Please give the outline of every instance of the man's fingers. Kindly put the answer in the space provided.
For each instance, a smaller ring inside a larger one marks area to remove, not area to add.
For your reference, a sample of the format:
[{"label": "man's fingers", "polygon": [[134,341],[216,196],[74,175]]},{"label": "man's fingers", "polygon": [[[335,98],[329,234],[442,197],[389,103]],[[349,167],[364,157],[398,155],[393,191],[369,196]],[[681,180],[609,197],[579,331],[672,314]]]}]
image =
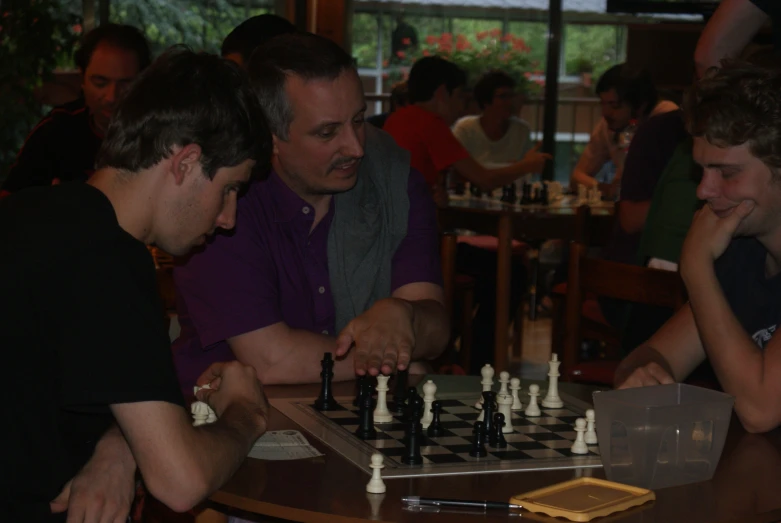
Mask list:
[{"label": "man's fingers", "polygon": [[655,363],[650,363],[647,367],[648,374],[657,382],[654,384],[672,384],[676,382],[674,380],[662,367]]},{"label": "man's fingers", "polygon": [[538,141],[531,149],[531,151],[539,151],[542,146],[543,145],[541,141]]},{"label": "man's fingers", "polygon": [[201,387],[212,382],[216,378],[222,376],[224,367],[226,364],[226,362],[215,362],[209,366],[205,372],[196,380],[196,384]]},{"label": "man's fingers", "polygon": [[747,216],[752,212],[755,207],[755,202],[751,200],[743,200],[738,206],[733,214],[737,215],[738,219],[741,220]]},{"label": "man's fingers", "polygon": [[539,153],[547,160],[550,160],[554,157],[551,154],[547,153]]},{"label": "man's fingers", "polygon": [[335,354],[337,357],[341,357],[345,355],[349,351],[352,346],[354,342],[353,336],[351,330],[347,330],[351,327],[349,325],[341,332],[336,341]]},{"label": "man's fingers", "polygon": [[50,509],[52,513],[60,513],[66,511],[68,508],[70,495],[71,485],[72,481],[68,481],[58,496],[54,500],[50,502]]},{"label": "man's fingers", "polygon": [[202,388],[196,392],[195,396],[197,400],[207,403],[209,403],[210,396],[216,392],[215,389]]}]

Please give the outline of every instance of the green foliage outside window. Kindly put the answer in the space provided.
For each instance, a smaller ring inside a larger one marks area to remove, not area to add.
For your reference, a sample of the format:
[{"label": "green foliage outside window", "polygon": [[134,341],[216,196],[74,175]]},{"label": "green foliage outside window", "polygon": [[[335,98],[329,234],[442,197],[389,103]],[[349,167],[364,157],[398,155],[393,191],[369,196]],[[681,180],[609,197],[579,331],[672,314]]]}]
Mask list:
[{"label": "green foliage outside window", "polygon": [[78,12],[70,9],[68,3],[55,0],[37,0],[33,2],[19,0],[4,3],[0,16],[0,121],[4,123],[0,127],[0,179],[5,176],[27,134],[49,108],[42,105],[35,94],[44,83],[52,78],[56,67],[71,63],[73,49],[82,29]]},{"label": "green foliage outside window", "polygon": [[225,0],[202,0],[198,2],[183,0],[110,0],[110,21],[117,23],[131,24],[142,30],[150,42],[155,57],[170,46],[182,43],[197,51],[219,53],[222,41],[232,29],[249,17],[269,12],[269,8],[258,8],[246,9],[241,6],[237,6]]}]

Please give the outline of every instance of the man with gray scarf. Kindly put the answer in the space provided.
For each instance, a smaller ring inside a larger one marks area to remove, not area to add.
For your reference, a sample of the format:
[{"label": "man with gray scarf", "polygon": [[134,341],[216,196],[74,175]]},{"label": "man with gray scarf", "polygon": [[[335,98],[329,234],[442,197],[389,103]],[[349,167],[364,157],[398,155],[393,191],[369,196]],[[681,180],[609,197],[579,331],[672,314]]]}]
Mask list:
[{"label": "man with gray scarf", "polygon": [[423,177],[409,167],[409,156],[385,133],[365,124],[366,102],[353,59],[332,41],[310,34],[292,34],[275,38],[256,52],[247,67],[273,133],[272,171],[267,180],[255,183],[239,202],[235,235],[220,236],[175,271],[182,334],[174,344],[174,356],[183,390],[191,390],[195,378],[212,362],[234,357],[253,366],[264,384],[319,382],[323,352],[336,354],[335,379],[351,379],[357,375],[389,373],[408,368],[412,361],[436,358],[448,341],[449,327],[444,305],[435,206]]}]

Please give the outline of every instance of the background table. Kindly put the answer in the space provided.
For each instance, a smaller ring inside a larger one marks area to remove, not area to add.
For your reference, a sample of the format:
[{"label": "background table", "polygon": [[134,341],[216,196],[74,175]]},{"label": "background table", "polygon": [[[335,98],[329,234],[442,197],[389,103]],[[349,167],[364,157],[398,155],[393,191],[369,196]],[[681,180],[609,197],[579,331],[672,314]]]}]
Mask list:
[{"label": "background table", "polygon": [[[364,492],[369,476],[316,439],[305,433],[311,444],[323,453],[322,457],[302,460],[269,462],[248,459],[233,478],[211,498],[218,508],[296,521],[318,523],[353,523],[362,521],[413,522],[539,521],[558,522],[564,521],[524,512],[521,519],[500,513],[483,515],[435,514],[410,513],[402,510],[401,497],[412,495],[449,498],[507,500],[513,495],[575,478],[575,470],[541,471],[385,480],[387,491],[384,495],[371,495]],[[763,435],[747,434],[734,418],[720,463],[713,480],[683,486],[656,490],[656,502],[597,521],[685,523],[767,523],[781,520],[781,432],[777,430]],[[318,385],[276,386],[266,388],[270,397],[305,397],[318,395]],[[561,383],[561,391],[585,400],[590,399],[591,387]],[[296,425],[275,410],[270,419],[270,430],[297,429]],[[354,383],[335,384],[335,395],[352,395]],[[604,477],[602,469],[592,469],[593,477]]]},{"label": "background table", "polygon": [[[444,232],[463,229],[498,237],[497,262],[497,277],[495,339],[495,355],[494,366],[498,369],[507,369],[508,335],[510,316],[510,283],[512,252],[512,240],[539,242],[550,239],[559,239],[567,241],[588,239],[588,245],[604,245],[611,234],[613,225],[614,203],[604,202],[591,207],[591,213],[587,224],[577,222],[577,201],[568,198],[555,205],[532,204],[528,205],[508,204],[494,200],[473,198],[452,198],[447,206],[439,209],[439,229]],[[443,276],[446,282],[453,281],[454,275],[446,270]],[[536,273],[531,276],[531,289],[536,289]],[[454,269],[454,260],[451,264],[446,262],[442,266]],[[443,253],[443,257],[456,257],[454,253]]]}]

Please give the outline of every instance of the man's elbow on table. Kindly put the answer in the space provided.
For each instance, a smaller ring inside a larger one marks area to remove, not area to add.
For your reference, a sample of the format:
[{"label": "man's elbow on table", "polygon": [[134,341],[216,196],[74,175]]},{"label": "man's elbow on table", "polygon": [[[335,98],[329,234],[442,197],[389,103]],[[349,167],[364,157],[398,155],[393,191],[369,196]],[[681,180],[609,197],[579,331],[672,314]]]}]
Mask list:
[{"label": "man's elbow on table", "polygon": [[763,433],[771,431],[781,425],[781,413],[778,412],[778,407],[771,402],[766,401],[759,404],[751,404],[738,398],[735,405],[735,413],[746,431],[750,433]]},{"label": "man's elbow on table", "polygon": [[180,513],[188,511],[201,502],[210,494],[210,483],[204,472],[195,466],[182,466],[178,470],[165,473],[153,473],[143,477],[146,487],[150,494],[172,510]]}]

